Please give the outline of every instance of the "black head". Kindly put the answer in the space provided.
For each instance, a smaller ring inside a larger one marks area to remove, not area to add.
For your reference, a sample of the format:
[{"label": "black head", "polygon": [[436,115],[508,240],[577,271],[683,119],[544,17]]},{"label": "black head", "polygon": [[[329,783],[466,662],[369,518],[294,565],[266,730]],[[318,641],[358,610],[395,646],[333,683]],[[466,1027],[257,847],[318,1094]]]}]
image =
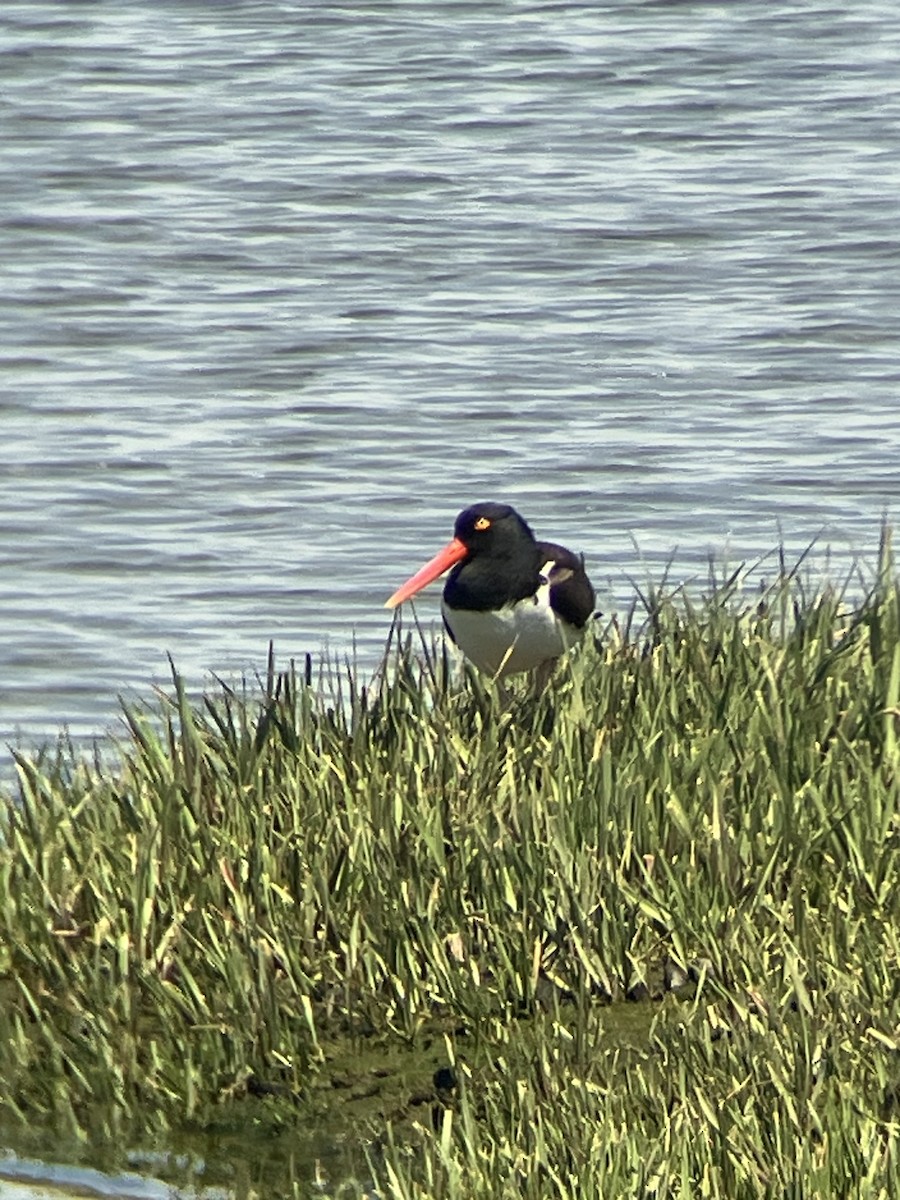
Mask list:
[{"label": "black head", "polygon": [[511,552],[524,544],[533,545],[535,541],[532,531],[518,513],[510,506],[491,502],[482,502],[463,510],[456,519],[453,535],[466,546],[471,556],[482,554],[496,555]]},{"label": "black head", "polygon": [[395,608],[451,568],[444,591],[444,598],[452,605],[454,596],[461,606],[476,610],[499,607],[506,603],[535,593],[539,582],[540,550],[529,527],[510,506],[487,502],[467,508],[457,516],[453,540],[395,591],[385,606]]},{"label": "black head", "polygon": [[511,506],[484,501],[459,513],[454,530],[455,542],[464,546],[468,554],[451,571],[444,589],[444,600],[450,607],[474,610],[491,610],[535,593],[539,584],[540,553],[531,529]]}]

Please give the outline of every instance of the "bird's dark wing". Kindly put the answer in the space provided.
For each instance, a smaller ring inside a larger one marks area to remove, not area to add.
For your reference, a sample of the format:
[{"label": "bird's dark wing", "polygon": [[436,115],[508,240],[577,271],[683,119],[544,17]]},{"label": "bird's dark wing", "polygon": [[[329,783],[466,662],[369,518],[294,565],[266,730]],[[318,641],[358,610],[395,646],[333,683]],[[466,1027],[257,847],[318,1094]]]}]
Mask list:
[{"label": "bird's dark wing", "polygon": [[554,543],[538,542],[542,569],[547,567],[546,575],[550,584],[550,604],[557,615],[577,628],[582,628],[593,613],[595,605],[595,593],[585,571],[583,556]]}]

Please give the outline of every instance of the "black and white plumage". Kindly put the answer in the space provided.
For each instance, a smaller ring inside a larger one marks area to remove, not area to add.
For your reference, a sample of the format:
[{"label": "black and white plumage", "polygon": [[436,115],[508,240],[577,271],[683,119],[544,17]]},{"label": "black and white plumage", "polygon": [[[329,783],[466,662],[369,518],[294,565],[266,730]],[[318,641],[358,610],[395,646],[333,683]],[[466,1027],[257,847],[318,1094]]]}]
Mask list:
[{"label": "black and white plumage", "polygon": [[452,567],[443,591],[442,612],[448,633],[468,658],[485,673],[498,677],[535,670],[545,677],[557,659],[580,640],[594,609],[594,592],[584,568],[583,557],[555,543],[537,541],[525,520],[510,506],[487,502],[465,509],[457,518],[452,541],[396,591],[387,604],[394,608]]}]

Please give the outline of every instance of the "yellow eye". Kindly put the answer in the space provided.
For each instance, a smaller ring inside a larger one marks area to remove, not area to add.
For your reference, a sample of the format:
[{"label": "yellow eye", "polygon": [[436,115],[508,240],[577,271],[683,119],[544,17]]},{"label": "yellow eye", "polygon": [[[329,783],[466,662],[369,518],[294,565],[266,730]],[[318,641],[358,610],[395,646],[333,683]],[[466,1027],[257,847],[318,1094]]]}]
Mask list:
[{"label": "yellow eye", "polygon": [[490,527],[491,522],[488,518],[481,516],[475,521],[474,525],[475,531],[483,531]]}]

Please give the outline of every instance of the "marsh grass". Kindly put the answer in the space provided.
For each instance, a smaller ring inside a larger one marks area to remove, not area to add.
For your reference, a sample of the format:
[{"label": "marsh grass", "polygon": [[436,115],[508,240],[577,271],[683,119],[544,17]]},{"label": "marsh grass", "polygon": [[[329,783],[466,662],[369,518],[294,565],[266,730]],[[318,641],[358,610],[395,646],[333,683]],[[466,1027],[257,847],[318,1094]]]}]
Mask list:
[{"label": "marsh grass", "polygon": [[[644,589],[632,613],[603,623],[540,698],[521,690],[508,705],[476,674],[458,671],[443,648],[399,627],[379,677],[365,686],[353,668],[269,670],[253,687],[221,687],[193,703],[178,676],[156,706],[124,709],[127,726],[115,768],[70,757],[17,757],[19,790],[0,828],[0,1113],[6,1123],[50,1123],[69,1136],[104,1139],[210,1121],[229,1104],[258,1105],[260,1094],[284,1097],[279,1123],[322,1097],[337,1039],[359,1054],[438,1039],[457,1086],[400,1123],[375,1114],[362,1133],[381,1195],[399,1197],[894,1196],[900,1187],[897,1138],[900,1089],[900,919],[897,719],[900,714],[900,603],[887,536],[871,587],[811,589],[782,567],[774,584],[747,592],[741,575],[713,577],[702,600],[663,587]],[[691,985],[668,995],[664,982],[687,977]]]}]

